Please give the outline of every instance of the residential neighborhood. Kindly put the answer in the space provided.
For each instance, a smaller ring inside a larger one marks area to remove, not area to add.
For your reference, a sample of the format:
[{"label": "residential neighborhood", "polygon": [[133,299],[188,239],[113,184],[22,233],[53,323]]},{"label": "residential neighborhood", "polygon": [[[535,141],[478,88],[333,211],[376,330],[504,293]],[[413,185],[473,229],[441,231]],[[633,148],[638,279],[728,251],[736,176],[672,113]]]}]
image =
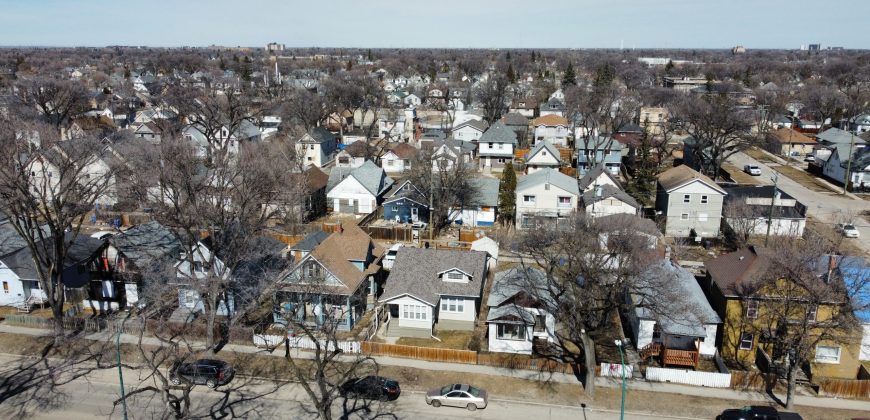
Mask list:
[{"label": "residential neighborhood", "polygon": [[[271,40],[256,47],[3,47],[0,52],[0,354],[8,367],[0,376],[0,415],[5,418],[111,417],[156,418],[447,418],[533,418],[546,411],[553,418],[864,418],[870,410],[870,72],[866,51],[812,45],[799,49],[591,49],[569,48],[444,49],[300,47]],[[74,398],[92,379],[99,392],[92,407]],[[784,417],[749,417],[770,409]]]}]

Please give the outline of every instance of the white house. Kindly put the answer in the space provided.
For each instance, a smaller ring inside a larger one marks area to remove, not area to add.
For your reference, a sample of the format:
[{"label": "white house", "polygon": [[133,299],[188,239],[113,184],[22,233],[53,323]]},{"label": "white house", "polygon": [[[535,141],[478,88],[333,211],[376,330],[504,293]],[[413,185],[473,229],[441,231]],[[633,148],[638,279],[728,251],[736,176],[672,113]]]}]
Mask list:
[{"label": "white house", "polygon": [[618,189],[622,189],[621,183],[611,171],[605,170],[604,163],[599,163],[585,174],[579,181],[579,187],[582,193],[593,189],[599,186],[604,186],[608,185]]},{"label": "white house", "polygon": [[[822,171],[824,175],[842,185],[847,175],[847,168],[849,172],[849,182],[856,187],[863,185],[870,185],[870,148],[860,145],[851,146],[850,144],[833,144],[830,156],[823,162]],[[849,152],[852,148],[852,161],[850,165],[849,161]]]},{"label": "white house", "polygon": [[369,145],[365,140],[357,140],[347,146],[336,154],[336,161],[335,166],[341,168],[356,168],[362,166],[366,161],[368,157],[374,153],[374,148]]},{"label": "white house", "polygon": [[627,214],[636,215],[640,213],[642,206],[633,198],[621,189],[608,185],[603,185],[584,191],[581,198],[581,206],[586,213],[592,217],[598,217],[616,214]]},{"label": "white house", "polygon": [[467,164],[473,161],[473,153],[475,148],[474,144],[470,142],[457,141],[449,140],[435,140],[434,145],[433,160],[432,158],[433,171],[451,171],[459,163]]},{"label": "white house", "polygon": [[388,173],[403,173],[411,168],[412,161],[418,152],[418,150],[409,144],[405,143],[399,143],[383,154],[380,160],[381,167]]},{"label": "white house", "polygon": [[517,140],[516,133],[502,122],[497,121],[485,131],[478,141],[478,153],[481,169],[486,170],[501,170],[508,163],[513,161],[514,153],[514,149],[517,144]]},{"label": "white house", "polygon": [[560,101],[564,101],[565,100],[565,96],[563,90],[560,88],[553,92],[549,97],[549,99],[555,99]]},{"label": "white house", "polygon": [[555,342],[555,318],[549,311],[556,306],[548,290],[546,274],[538,268],[516,267],[503,271],[497,272],[487,301],[488,347],[490,352],[499,352],[525,354],[533,354],[536,345],[545,347],[549,344]]},{"label": "white house", "polygon": [[296,149],[297,155],[301,156],[304,166],[312,165],[321,168],[333,159],[337,146],[337,137],[322,127],[314,128],[297,140]]},{"label": "white house", "polygon": [[460,223],[465,226],[493,226],[496,220],[498,205],[498,198],[500,179],[480,176],[471,180],[476,189],[477,195],[472,203],[464,203],[464,208],[460,209],[450,209],[448,219],[455,223]]},{"label": "white house", "polygon": [[422,102],[420,97],[415,94],[411,93],[404,97],[403,102],[406,105],[410,107],[415,107],[420,106]]},{"label": "white house", "polygon": [[576,179],[561,173],[554,169],[546,168],[519,178],[516,189],[516,219],[519,223],[518,228],[523,229],[533,227],[542,219],[557,220],[568,216],[577,209],[580,195]]},{"label": "white house", "polygon": [[486,277],[487,252],[478,251],[441,250],[401,247],[397,253],[395,262],[385,285],[382,299],[390,314],[390,320],[386,332],[386,336],[437,337],[439,330],[473,330],[476,322],[478,309]]},{"label": "white house", "polygon": [[555,145],[562,147],[568,147],[569,143],[569,131],[567,119],[558,115],[549,114],[533,120],[534,133],[532,139],[533,144],[545,140]]},{"label": "white house", "polygon": [[755,235],[766,235],[768,226],[768,220],[771,220],[770,233],[777,236],[783,236],[802,237],[806,224],[806,206],[783,191],[769,186],[742,186],[726,187],[727,194],[723,204],[723,215],[725,224],[739,233],[748,232]]},{"label": "white house", "polygon": [[487,125],[484,121],[471,119],[455,126],[452,131],[453,137],[458,140],[475,142],[479,140],[483,134],[487,129]]},{"label": "white house", "polygon": [[638,293],[633,293],[626,296],[627,303],[634,306],[634,310],[629,312],[629,319],[636,348],[641,351],[646,347],[656,343],[670,349],[697,352],[705,356],[713,356],[716,351],[716,338],[721,319],[708,301],[693,274],[669,260],[663,259],[648,265],[639,277],[641,287]]},{"label": "white house", "polygon": [[558,169],[562,163],[559,151],[553,144],[546,140],[544,140],[537,143],[524,157],[526,169],[526,173],[530,174],[544,168],[551,168]]},{"label": "white house", "polygon": [[373,212],[377,207],[386,191],[393,185],[394,181],[385,174],[384,170],[370,161],[366,161],[362,166],[355,168],[334,168],[330,173],[327,188],[327,202],[334,212],[345,213],[367,214]]}]

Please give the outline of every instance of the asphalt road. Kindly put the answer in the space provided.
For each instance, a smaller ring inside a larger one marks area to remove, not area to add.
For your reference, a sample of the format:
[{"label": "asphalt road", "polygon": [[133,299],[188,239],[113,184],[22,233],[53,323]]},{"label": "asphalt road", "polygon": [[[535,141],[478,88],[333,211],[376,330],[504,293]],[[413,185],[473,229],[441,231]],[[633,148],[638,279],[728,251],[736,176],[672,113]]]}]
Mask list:
[{"label": "asphalt road", "polygon": [[[340,399],[334,406],[334,418],[338,419],[347,411],[350,419],[438,419],[448,418],[557,420],[597,419],[610,420],[619,418],[619,412],[568,406],[529,403],[491,397],[488,408],[472,412],[464,409],[445,407],[436,408],[426,405],[423,393],[404,391],[397,401],[367,403],[360,401]],[[26,392],[15,397],[7,387],[5,396],[0,396],[0,418],[20,418],[19,409],[26,408],[29,414],[26,418],[68,420],[102,418],[123,418],[121,407],[113,407],[113,401],[118,398],[119,390],[117,371],[111,369],[95,371],[64,384],[49,388],[45,379],[33,384],[35,394],[52,396],[39,404]],[[191,403],[194,413],[206,415],[211,412],[217,418],[253,418],[312,419],[316,417],[310,410],[311,405],[301,385],[288,383],[276,389],[273,383],[250,378],[238,377],[229,385],[230,391],[210,390],[203,386],[196,386],[191,394]],[[161,398],[152,394],[140,394],[128,401],[127,412],[130,419],[160,418],[163,408]],[[155,383],[142,371],[124,369],[124,378],[127,392]],[[2,377],[22,363],[17,356],[0,355],[4,368]],[[626,418],[644,420],[671,419],[680,417],[664,417],[639,413],[626,413]],[[60,378],[69,374],[69,370],[56,367],[53,377]],[[220,411],[213,407],[226,407]]]},{"label": "asphalt road", "polygon": [[[779,173],[777,187],[807,206],[807,214],[824,223],[831,224],[850,222],[854,223],[861,235],[857,240],[853,239],[865,252],[870,252],[870,224],[860,216],[861,212],[870,210],[870,201],[855,199],[832,192],[819,192],[808,189],[784,175]],[[774,170],[776,166],[772,167],[758,161],[743,153],[737,153],[729,158],[728,162],[741,169],[748,164],[758,165],[763,175],[755,177],[758,182],[767,185],[773,185]],[[794,165],[807,165],[801,162]]]}]

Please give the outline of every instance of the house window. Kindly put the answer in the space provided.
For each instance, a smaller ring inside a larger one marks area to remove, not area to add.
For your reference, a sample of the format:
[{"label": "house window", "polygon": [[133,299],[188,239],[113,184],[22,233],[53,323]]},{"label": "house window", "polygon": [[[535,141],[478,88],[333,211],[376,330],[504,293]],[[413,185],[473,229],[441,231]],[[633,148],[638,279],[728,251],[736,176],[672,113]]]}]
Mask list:
[{"label": "house window", "polygon": [[197,272],[201,273],[205,272],[205,267],[202,262],[198,261],[195,261],[194,264],[194,271]]},{"label": "house window", "polygon": [[543,315],[536,315],[535,318],[534,332],[538,333],[543,332],[545,331],[546,325],[546,317]]},{"label": "house window", "polygon": [[758,317],[759,302],[756,300],[746,300],[746,306],[745,317],[748,319],[757,319]]},{"label": "house window", "polygon": [[5,294],[8,294],[9,292],[9,284],[7,281],[3,281],[3,290]]},{"label": "house window", "polygon": [[708,196],[706,195],[702,195],[701,198],[701,204],[707,204],[708,202]]},{"label": "house window", "polygon": [[535,196],[533,195],[524,195],[523,198],[523,202],[529,204],[535,204]]},{"label": "house window", "polygon": [[525,340],[526,333],[526,329],[525,325],[509,324],[497,324],[497,338],[503,340]]},{"label": "house window", "polygon": [[549,191],[550,189],[550,184],[548,183],[546,184],[545,185],[545,190]]},{"label": "house window", "polygon": [[542,156],[547,156],[547,152],[545,151],[540,152],[542,153]]},{"label": "house window", "polygon": [[569,196],[559,196],[558,199],[557,206],[560,208],[570,208],[571,206],[571,197]]},{"label": "house window", "polygon": [[422,320],[427,320],[426,307],[423,305],[403,305],[403,318],[407,319]]},{"label": "house window", "polygon": [[489,141],[488,146],[490,149],[493,148],[493,144],[494,143],[490,142]]},{"label": "house window", "polygon": [[394,166],[394,160],[390,159],[388,160],[387,161],[387,165],[390,166]]},{"label": "house window", "polygon": [[687,213],[682,213],[680,217],[682,221],[683,220],[688,220],[689,218],[689,214]]},{"label": "house window", "polygon": [[739,349],[742,350],[753,350],[754,335],[750,333],[742,333],[740,338]]},{"label": "house window", "polygon": [[816,305],[809,305],[807,308],[807,320],[813,322],[817,321],[818,310],[818,306]]},{"label": "house window", "polygon": [[310,150],[314,150],[315,149],[315,145],[311,144],[313,145],[310,145]]},{"label": "house window", "polygon": [[458,272],[451,272],[447,273],[448,280],[460,281],[463,280],[464,276],[462,273]]},{"label": "house window", "polygon": [[815,362],[821,363],[838,364],[840,361],[841,347],[837,346],[831,346],[819,345],[816,347],[815,358]]},{"label": "house window", "polygon": [[689,194],[685,194],[683,197],[683,203],[690,203],[691,201],[691,196]]},{"label": "house window", "polygon": [[452,312],[459,313],[464,312],[464,299],[460,298],[447,298],[441,297],[441,311],[446,312]]}]

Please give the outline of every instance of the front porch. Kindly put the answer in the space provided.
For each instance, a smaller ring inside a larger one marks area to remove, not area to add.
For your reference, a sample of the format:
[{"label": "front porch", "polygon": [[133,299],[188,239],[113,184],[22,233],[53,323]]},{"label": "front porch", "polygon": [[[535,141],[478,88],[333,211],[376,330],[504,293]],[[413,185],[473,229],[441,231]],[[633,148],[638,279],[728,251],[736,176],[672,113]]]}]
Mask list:
[{"label": "front porch", "polygon": [[677,343],[673,343],[669,345],[669,340],[666,339],[662,342],[653,342],[645,346],[638,351],[641,361],[646,361],[655,357],[662,367],[677,366],[697,369],[700,358],[700,353],[698,339],[694,340],[694,349]]},{"label": "front porch", "polygon": [[274,301],[278,302],[273,312],[273,322],[287,326],[292,323],[305,326],[318,328],[327,325],[334,325],[338,331],[350,331],[364,313],[365,302],[350,296],[309,294],[290,292],[276,292]]}]

